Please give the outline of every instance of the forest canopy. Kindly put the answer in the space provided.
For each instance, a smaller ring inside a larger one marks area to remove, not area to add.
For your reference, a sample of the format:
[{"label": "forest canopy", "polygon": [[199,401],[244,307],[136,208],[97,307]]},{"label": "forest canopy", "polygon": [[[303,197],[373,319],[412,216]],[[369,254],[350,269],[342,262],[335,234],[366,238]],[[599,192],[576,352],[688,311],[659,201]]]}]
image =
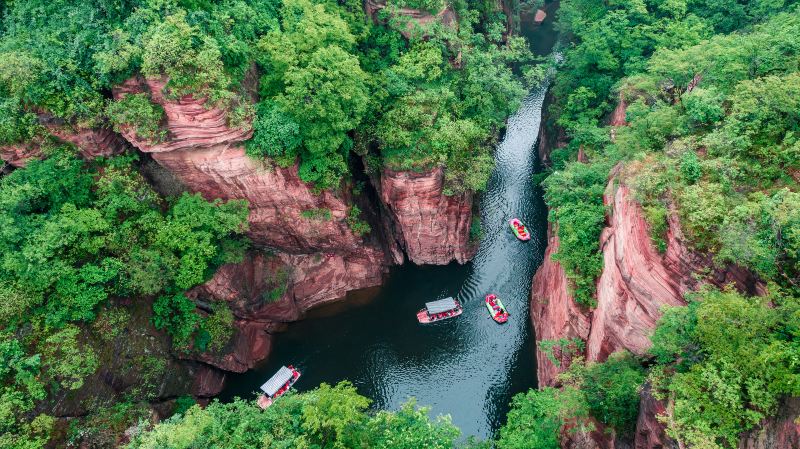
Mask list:
[{"label": "forest canopy", "polygon": [[254,129],[253,138],[247,143],[248,155],[287,166],[299,161],[301,179],[320,188],[335,188],[349,175],[351,150],[367,151],[387,167],[420,170],[447,167],[448,193],[483,190],[492,165],[490,155],[494,137],[524,95],[533,58],[522,38],[477,32],[479,16],[470,3],[456,2],[452,5],[460,18],[457,28],[439,25],[405,38],[406,23],[383,16],[376,25],[367,18],[360,3],[313,2],[309,0],[228,0],[217,2],[169,0],[80,2],[69,0],[50,2],[9,2],[3,10],[0,51],[0,143],[24,142],[47,135],[35,118],[43,112],[78,127],[129,125],[145,140],[157,141],[165,137],[159,126],[163,113],[142,95],[111,100],[108,91],[133,75],[168,80],[163,92],[172,98],[189,94],[226,110],[230,126]]}]

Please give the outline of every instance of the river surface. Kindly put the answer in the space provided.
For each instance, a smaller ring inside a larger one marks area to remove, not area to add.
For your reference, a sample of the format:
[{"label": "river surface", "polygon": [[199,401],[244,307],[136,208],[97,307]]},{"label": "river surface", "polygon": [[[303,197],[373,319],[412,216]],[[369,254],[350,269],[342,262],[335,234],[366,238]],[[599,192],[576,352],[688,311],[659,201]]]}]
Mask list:
[{"label": "river surface", "polygon": [[[448,414],[465,435],[490,438],[503,423],[513,395],[536,387],[536,366],[533,331],[529,317],[529,298],[532,276],[541,263],[546,244],[546,211],[540,190],[532,183],[532,176],[538,169],[536,146],[546,85],[529,94],[516,114],[509,118],[505,135],[495,152],[495,167],[480,203],[483,235],[477,255],[466,265],[453,264],[443,267],[406,265],[392,268],[383,286],[351,293],[345,301],[313,310],[305,320],[290,324],[287,331],[277,335],[268,362],[244,374],[230,376],[220,400],[228,400],[234,396],[254,397],[254,391],[283,364],[294,364],[303,374],[294,387],[300,392],[313,389],[323,382],[334,384],[346,379],[352,382],[361,394],[370,398],[374,409],[396,409],[410,397],[415,397],[419,405],[430,406],[432,415]],[[456,296],[465,307],[461,317],[421,326],[414,315],[427,302],[449,296]],[[496,292],[510,312],[509,322],[500,326],[491,320],[484,304],[484,295]],[[518,216],[530,229],[533,238],[527,242],[518,241],[509,230],[508,219]]]}]

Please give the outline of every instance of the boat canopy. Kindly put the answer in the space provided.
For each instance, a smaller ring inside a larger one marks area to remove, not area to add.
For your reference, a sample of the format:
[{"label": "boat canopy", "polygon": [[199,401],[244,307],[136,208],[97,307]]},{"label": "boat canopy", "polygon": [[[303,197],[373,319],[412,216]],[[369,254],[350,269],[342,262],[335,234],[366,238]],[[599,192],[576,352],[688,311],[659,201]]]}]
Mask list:
[{"label": "boat canopy", "polygon": [[443,299],[431,302],[426,303],[426,308],[429,314],[436,314],[444,312],[451,310],[456,309],[458,306],[456,302],[452,297],[448,297]]},{"label": "boat canopy", "polygon": [[293,371],[287,367],[283,366],[268,380],[259,388],[270,397],[274,396],[280,388],[284,386],[293,376]]}]

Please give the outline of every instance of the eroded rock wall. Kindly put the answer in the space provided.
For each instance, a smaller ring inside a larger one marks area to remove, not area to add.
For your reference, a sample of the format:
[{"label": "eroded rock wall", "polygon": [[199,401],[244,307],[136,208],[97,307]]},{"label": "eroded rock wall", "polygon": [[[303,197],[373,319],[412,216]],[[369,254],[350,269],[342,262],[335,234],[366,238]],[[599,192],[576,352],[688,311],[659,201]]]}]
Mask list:
[{"label": "eroded rock wall", "polygon": [[[615,188],[613,179],[608,185],[604,201],[609,208],[608,225],[601,234],[600,246],[604,259],[604,268],[597,282],[597,306],[592,313],[591,331],[586,346],[587,360],[602,361],[615,351],[625,349],[637,355],[645,355],[651,344],[650,335],[655,328],[663,307],[685,305],[683,296],[687,289],[684,279],[691,279],[691,272],[666,261],[675,259],[673,254],[660,255],[651,242],[650,228],[644,218],[641,208],[633,199],[629,188],[623,184]],[[672,244],[667,251],[681,250],[680,245]]]},{"label": "eroded rock wall", "polygon": [[[537,342],[537,368],[538,382],[540,386],[551,386],[557,384],[557,376],[569,366],[571,355],[557,348],[549,355],[544,352],[538,343],[544,340],[572,339],[576,338],[586,341],[589,337],[591,322],[590,312],[578,306],[569,294],[569,283],[563,268],[560,263],[552,259],[552,255],[558,252],[559,240],[556,232],[550,227],[548,233],[548,243],[543,262],[533,278],[530,309]],[[554,363],[551,357],[558,362]]]},{"label": "eroded rock wall", "polygon": [[235,317],[235,335],[221,351],[192,353],[186,356],[226,371],[244,372],[268,357],[272,347],[273,334],[283,328],[283,324],[301,319],[308,310],[321,305],[342,299],[350,291],[380,284],[385,269],[381,263],[383,254],[368,247],[361,253],[344,256],[328,253],[267,255],[262,252],[250,252],[241,263],[223,265],[209,281],[191,290],[186,294],[200,304],[216,301],[226,301]]},{"label": "eroded rock wall", "polygon": [[[127,145],[122,137],[107,128],[75,128],[67,125],[60,121],[56,120],[47,114],[39,114],[39,122],[49,131],[50,135],[58,140],[75,145],[82,157],[89,160],[102,156],[106,157],[122,153]],[[28,161],[43,157],[41,142],[33,141],[23,143],[0,145],[0,159],[15,167],[24,167]]]},{"label": "eroded rock wall", "polygon": [[471,193],[449,196],[443,194],[444,174],[442,167],[422,173],[403,171],[399,172],[386,169],[382,172],[378,192],[387,212],[391,233],[410,261],[417,264],[430,264],[443,265],[455,260],[459,263],[464,263],[473,257],[476,247],[470,244],[470,229],[472,221],[472,210],[473,198]]},{"label": "eroded rock wall", "polygon": [[[252,131],[229,127],[226,111],[208,106],[205,101],[188,96],[177,99],[166,98],[163,92],[166,80],[147,80],[134,77],[114,91],[117,98],[129,93],[149,92],[153,101],[164,107],[168,137],[164,142],[156,144],[139,139],[131,129],[122,129],[122,135],[143,152],[151,153],[155,160],[179,178],[190,190],[201,193],[205,198],[246,199],[250,205],[249,236],[256,244],[266,245],[289,253],[310,253],[320,251],[330,251],[345,254],[360,251],[365,245],[365,241],[353,233],[345,220],[351,205],[343,195],[326,191],[317,193],[299,178],[296,166],[287,168],[273,167],[248,157],[242,143],[251,137]],[[329,210],[330,218],[306,218],[309,212]]]},{"label": "eroded rock wall", "polygon": [[[350,228],[347,219],[353,203],[344,192],[317,191],[299,179],[297,166],[285,168],[272,166],[246,156],[244,143],[252,134],[248,127],[236,128],[229,125],[226,112],[190,96],[171,98],[164,93],[165,79],[131,78],[113,91],[116,99],[134,93],[146,93],[164,109],[167,137],[160,143],[140,139],[132,129],[122,129],[121,133],[129,142],[171,173],[190,191],[198,192],[208,199],[247,200],[250,209],[248,235],[257,247],[269,247],[273,254],[268,256],[260,252],[250,253],[241,263],[222,266],[211,280],[187,293],[202,309],[214,301],[227,301],[235,319],[235,334],[222,350],[206,352],[191,352],[187,357],[225,371],[244,372],[269,356],[274,332],[282,328],[283,324],[300,319],[308,309],[343,298],[348,292],[380,284],[389,264],[378,238],[357,236]],[[196,389],[206,392],[217,388],[222,377],[204,372],[204,378],[197,381]]]}]

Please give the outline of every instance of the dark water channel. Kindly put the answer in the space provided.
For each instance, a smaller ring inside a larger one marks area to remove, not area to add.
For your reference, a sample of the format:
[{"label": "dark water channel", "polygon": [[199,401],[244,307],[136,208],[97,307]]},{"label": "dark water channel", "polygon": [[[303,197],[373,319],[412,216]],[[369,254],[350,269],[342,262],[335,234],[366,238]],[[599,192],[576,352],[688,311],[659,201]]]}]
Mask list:
[{"label": "dark water channel", "polygon": [[[496,165],[487,189],[480,200],[483,235],[478,253],[472,262],[462,266],[455,264],[442,267],[405,265],[393,268],[382,287],[353,293],[344,301],[312,311],[307,319],[290,325],[287,331],[276,336],[274,350],[267,363],[245,374],[230,377],[221,399],[228,400],[234,396],[251,397],[254,391],[283,364],[295,364],[303,375],[294,388],[300,391],[313,389],[322,382],[333,384],[345,379],[351,381],[361,394],[371,398],[375,409],[395,409],[410,397],[415,397],[420,405],[430,406],[432,415],[449,414],[465,435],[490,438],[503,422],[512,396],[536,386],[536,367],[533,332],[528,313],[531,278],[542,260],[546,242],[546,212],[540,190],[533,185],[532,176],[539,167],[535,149],[545,91],[545,85],[530,93],[517,113],[509,119],[506,134],[496,151]],[[427,325],[418,325],[415,315],[425,302],[456,295],[464,306],[464,313],[458,318]],[[490,320],[482,298],[489,292],[498,294],[511,314],[508,324],[500,325]],[[519,216],[531,229],[534,238],[527,242],[519,242],[510,231],[507,220]],[[552,28],[541,26],[529,31],[524,24],[523,29],[528,39],[536,39],[537,32],[552,33]]]}]

